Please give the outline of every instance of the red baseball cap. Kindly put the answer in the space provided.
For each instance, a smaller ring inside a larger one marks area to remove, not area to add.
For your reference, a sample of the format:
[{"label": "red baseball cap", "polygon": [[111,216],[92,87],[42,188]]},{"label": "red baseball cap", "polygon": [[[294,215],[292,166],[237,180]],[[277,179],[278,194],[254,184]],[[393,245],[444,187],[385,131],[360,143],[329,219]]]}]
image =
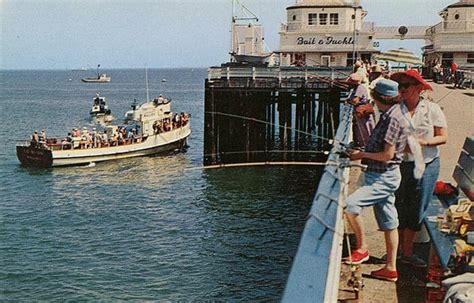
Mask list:
[{"label": "red baseball cap", "polygon": [[417,70],[411,69],[404,72],[398,72],[393,74],[390,78],[395,81],[399,83],[400,83],[401,78],[404,76],[409,77],[416,80],[418,83],[422,84],[424,89],[427,90],[433,90],[432,86],[424,80]]}]

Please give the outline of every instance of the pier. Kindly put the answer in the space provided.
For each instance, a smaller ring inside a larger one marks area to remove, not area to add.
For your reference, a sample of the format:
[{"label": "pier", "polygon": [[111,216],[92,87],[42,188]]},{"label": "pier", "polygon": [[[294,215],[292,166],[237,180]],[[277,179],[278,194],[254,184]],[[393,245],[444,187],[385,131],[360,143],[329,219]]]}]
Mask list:
[{"label": "pier", "polygon": [[340,120],[341,98],[347,95],[347,86],[343,83],[351,69],[337,69],[326,67],[296,67],[282,68],[278,67],[224,66],[210,68],[205,85],[204,165],[212,165],[230,163],[273,161],[324,161],[329,153]]}]

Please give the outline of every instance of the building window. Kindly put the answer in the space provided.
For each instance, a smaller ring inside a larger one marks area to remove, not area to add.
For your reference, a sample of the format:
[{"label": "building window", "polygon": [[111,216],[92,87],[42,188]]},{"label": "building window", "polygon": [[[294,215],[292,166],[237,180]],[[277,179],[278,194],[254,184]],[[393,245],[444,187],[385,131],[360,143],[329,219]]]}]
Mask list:
[{"label": "building window", "polygon": [[330,16],[330,25],[338,25],[338,14],[336,13],[331,13]]},{"label": "building window", "polygon": [[454,58],[453,53],[443,53],[442,56],[442,66],[445,67],[450,67],[451,62],[452,64],[453,58]]},{"label": "building window", "polygon": [[292,17],[293,21],[296,21],[296,15],[293,15]]},{"label": "building window", "polygon": [[317,23],[317,14],[313,13],[309,14],[308,15],[308,25],[316,25]]},{"label": "building window", "polygon": [[347,54],[346,66],[349,67],[354,65],[353,54],[352,52],[348,53]]},{"label": "building window", "polygon": [[457,20],[459,19],[459,14],[455,14],[454,18]]},{"label": "building window", "polygon": [[468,53],[467,59],[467,63],[471,63],[474,64],[474,53]]},{"label": "building window", "polygon": [[320,13],[319,16],[319,21],[320,25],[325,25],[327,24],[327,20],[328,14],[326,13]]}]

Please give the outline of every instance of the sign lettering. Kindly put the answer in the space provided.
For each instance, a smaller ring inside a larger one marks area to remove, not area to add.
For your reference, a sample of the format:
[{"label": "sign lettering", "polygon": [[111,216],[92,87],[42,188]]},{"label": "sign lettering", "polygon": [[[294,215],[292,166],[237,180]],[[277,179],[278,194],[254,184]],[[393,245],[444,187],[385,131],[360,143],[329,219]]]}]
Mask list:
[{"label": "sign lettering", "polygon": [[336,38],[332,37],[327,37],[323,39],[321,39],[314,37],[305,38],[301,36],[297,38],[297,45],[350,45],[354,44],[354,40],[353,37]]}]

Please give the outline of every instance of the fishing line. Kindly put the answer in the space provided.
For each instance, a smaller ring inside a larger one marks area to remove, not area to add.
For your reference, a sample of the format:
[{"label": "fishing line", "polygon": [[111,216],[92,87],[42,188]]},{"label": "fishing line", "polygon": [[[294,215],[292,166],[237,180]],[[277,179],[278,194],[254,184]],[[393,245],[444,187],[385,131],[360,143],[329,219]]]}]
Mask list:
[{"label": "fishing line", "polygon": [[326,162],[322,162],[296,161],[265,161],[261,162],[250,162],[234,163],[224,164],[224,163],[213,165],[205,166],[201,166],[186,168],[185,171],[194,170],[203,170],[223,168],[241,167],[264,166],[326,166],[330,163]]},{"label": "fishing line", "polygon": [[245,151],[241,150],[243,151],[231,151],[227,152],[213,153],[205,154],[202,156],[206,157],[222,155],[244,154],[251,153],[291,153],[322,154],[327,155],[331,152],[329,151],[320,151],[314,150],[316,151],[306,150],[257,150]]},{"label": "fishing line", "polygon": [[336,140],[324,137],[311,133],[299,130],[292,127],[282,125],[250,117],[232,114],[214,111],[205,111],[205,113],[210,114],[214,114],[231,117],[235,118],[239,118],[245,120],[257,122],[290,130],[316,138],[321,139],[328,141],[329,144],[334,144],[332,143]]},{"label": "fishing line", "polygon": [[439,104],[441,101],[442,100],[453,93],[455,91],[453,90],[451,91],[445,95],[440,99],[437,99],[439,100],[433,103]]}]

